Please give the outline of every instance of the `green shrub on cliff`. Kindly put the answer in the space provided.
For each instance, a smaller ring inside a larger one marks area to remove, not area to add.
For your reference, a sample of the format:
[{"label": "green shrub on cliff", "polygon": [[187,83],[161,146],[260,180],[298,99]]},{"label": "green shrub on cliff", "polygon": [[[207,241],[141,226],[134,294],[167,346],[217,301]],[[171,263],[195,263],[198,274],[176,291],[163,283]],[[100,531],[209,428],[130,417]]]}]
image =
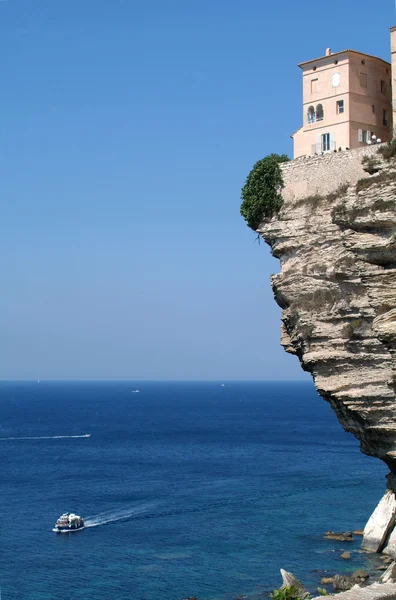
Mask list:
[{"label": "green shrub on cliff", "polygon": [[275,590],[270,595],[271,600],[301,600],[301,597],[298,592],[297,588],[293,586],[282,588]]},{"label": "green shrub on cliff", "polygon": [[241,194],[242,203],[240,209],[241,214],[246,221],[248,226],[254,230],[256,230],[262,221],[272,217],[279,212],[283,202],[281,192],[284,185],[280,163],[289,161],[289,157],[285,155],[271,154],[266,157],[258,161],[250,172],[242,189]]}]

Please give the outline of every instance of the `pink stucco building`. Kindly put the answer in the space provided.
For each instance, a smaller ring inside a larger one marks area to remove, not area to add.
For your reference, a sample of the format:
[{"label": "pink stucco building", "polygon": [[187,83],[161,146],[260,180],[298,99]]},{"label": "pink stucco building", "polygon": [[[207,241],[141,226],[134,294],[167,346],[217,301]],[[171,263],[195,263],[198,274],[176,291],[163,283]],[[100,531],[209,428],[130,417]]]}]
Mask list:
[{"label": "pink stucco building", "polygon": [[394,132],[396,125],[396,27],[393,27],[390,29],[391,33],[391,50],[392,72],[392,91],[393,89],[392,95],[393,101],[392,99],[393,107],[393,126]]},{"label": "pink stucco building", "polygon": [[[392,140],[393,122],[392,99],[392,68],[390,63],[377,57],[351,50],[333,53],[328,48],[324,56],[297,65],[302,69],[303,81],[303,126],[292,135],[294,142],[294,158],[342,149],[364,147],[375,136],[383,141]],[[396,28],[392,29],[392,65],[394,60],[394,75],[396,79]]]}]

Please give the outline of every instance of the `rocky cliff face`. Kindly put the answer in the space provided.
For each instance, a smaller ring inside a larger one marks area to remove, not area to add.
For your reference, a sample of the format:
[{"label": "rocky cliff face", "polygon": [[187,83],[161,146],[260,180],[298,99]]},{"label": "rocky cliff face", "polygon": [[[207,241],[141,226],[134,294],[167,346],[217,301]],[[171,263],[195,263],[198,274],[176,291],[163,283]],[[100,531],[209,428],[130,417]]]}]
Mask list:
[{"label": "rocky cliff face", "polygon": [[[367,178],[367,187],[357,192],[356,185],[339,187],[333,194],[295,199],[285,196],[284,205],[278,218],[262,224],[259,231],[281,263],[281,272],[271,278],[276,302],[283,308],[282,344],[286,351],[297,355],[304,370],[311,372],[318,392],[330,403],[343,427],[358,438],[363,452],[382,459],[390,469],[386,506],[381,515],[385,523],[378,533],[379,514],[366,532],[364,545],[378,551],[386,547],[396,520],[396,215],[396,163],[382,161],[380,172]],[[393,552],[396,557],[396,539]]]}]

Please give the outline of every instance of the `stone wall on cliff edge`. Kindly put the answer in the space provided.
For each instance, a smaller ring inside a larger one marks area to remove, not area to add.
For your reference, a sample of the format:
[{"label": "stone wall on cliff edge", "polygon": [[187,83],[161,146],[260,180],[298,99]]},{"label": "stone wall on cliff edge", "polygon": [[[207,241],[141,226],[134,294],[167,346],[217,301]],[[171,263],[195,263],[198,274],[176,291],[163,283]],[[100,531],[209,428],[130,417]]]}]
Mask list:
[{"label": "stone wall on cliff edge", "polygon": [[[361,149],[295,160],[282,166],[285,182],[284,203],[279,216],[261,224],[258,230],[281,263],[280,273],[273,276],[271,281],[276,301],[282,309],[282,344],[285,350],[298,356],[303,369],[311,373],[319,394],[330,403],[343,427],[358,438],[363,453],[382,459],[389,467],[388,490],[365,529],[363,547],[375,551],[384,551],[396,557],[396,404],[395,393],[396,371],[396,161],[383,161],[375,146]],[[371,175],[363,171],[361,160],[364,155],[374,155],[379,162],[379,172]],[[365,190],[357,191],[356,182],[363,177],[367,178]]]},{"label": "stone wall on cliff edge", "polygon": [[285,200],[298,199],[317,194],[326,195],[347,182],[351,185],[355,185],[359,179],[367,177],[367,173],[363,169],[361,160],[363,156],[377,156],[378,146],[366,146],[358,149],[326,153],[309,157],[301,157],[281,165],[285,186],[283,193]]}]

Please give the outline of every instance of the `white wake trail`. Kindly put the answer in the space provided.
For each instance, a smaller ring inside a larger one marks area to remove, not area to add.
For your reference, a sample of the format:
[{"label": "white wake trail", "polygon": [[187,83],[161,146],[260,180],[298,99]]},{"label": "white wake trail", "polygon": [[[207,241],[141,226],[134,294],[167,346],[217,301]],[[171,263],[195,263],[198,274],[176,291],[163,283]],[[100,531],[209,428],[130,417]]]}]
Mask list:
[{"label": "white wake trail", "polygon": [[151,502],[143,505],[117,511],[109,511],[101,513],[97,515],[92,516],[85,519],[85,528],[91,527],[95,527],[100,526],[119,521],[127,520],[136,516],[144,513],[153,508],[157,503],[155,502]]},{"label": "white wake trail", "polygon": [[63,439],[84,438],[88,438],[92,435],[90,434],[85,434],[81,435],[69,435],[47,436],[35,436],[13,437],[0,437],[0,441],[6,441],[17,440],[15,441],[24,440],[28,440]]}]

